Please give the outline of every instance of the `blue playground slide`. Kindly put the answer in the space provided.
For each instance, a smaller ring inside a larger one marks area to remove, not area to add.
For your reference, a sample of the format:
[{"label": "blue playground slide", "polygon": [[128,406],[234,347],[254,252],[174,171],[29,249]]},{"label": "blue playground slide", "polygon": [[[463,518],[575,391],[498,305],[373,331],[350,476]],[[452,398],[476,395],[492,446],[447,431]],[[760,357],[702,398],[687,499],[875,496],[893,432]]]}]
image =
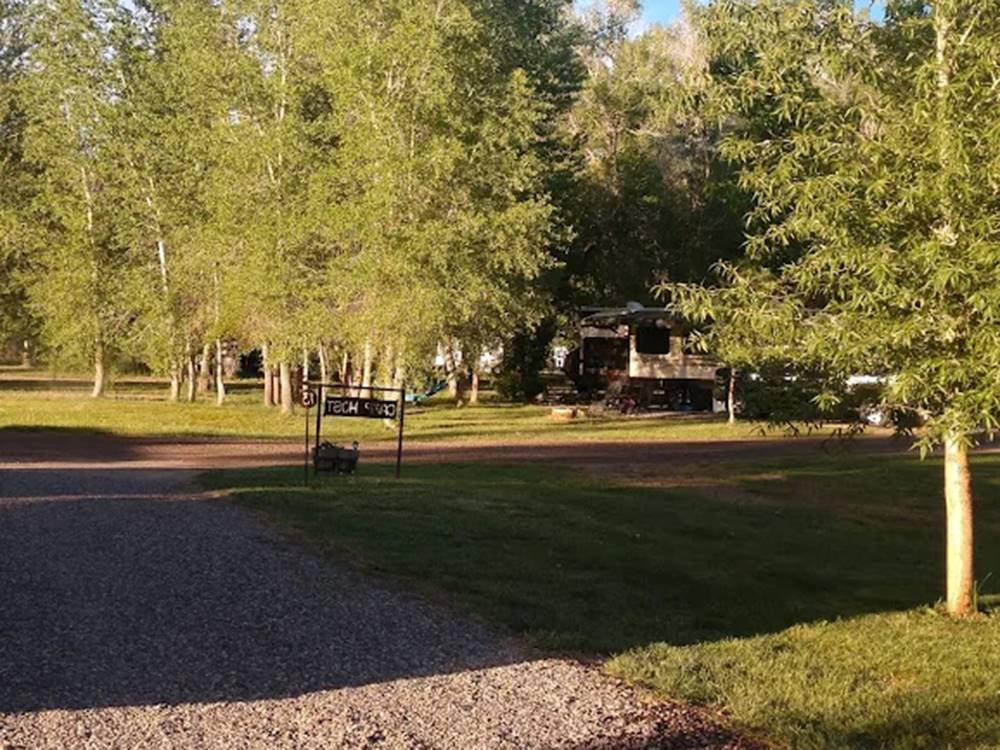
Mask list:
[{"label": "blue playground slide", "polygon": [[442,391],[447,387],[447,381],[442,380],[433,384],[428,390],[421,392],[406,393],[406,402],[410,403],[419,404],[425,400]]}]

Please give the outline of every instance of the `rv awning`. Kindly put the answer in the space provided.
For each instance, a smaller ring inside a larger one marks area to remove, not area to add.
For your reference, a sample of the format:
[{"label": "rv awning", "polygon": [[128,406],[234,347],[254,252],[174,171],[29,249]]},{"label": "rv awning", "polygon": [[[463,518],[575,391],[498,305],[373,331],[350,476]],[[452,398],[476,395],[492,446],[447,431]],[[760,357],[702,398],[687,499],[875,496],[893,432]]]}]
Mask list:
[{"label": "rv awning", "polygon": [[610,308],[583,310],[583,316],[580,322],[580,326],[601,327],[613,327],[621,325],[627,325],[648,324],[663,321],[672,321],[673,317],[661,308],[627,307],[625,308]]}]

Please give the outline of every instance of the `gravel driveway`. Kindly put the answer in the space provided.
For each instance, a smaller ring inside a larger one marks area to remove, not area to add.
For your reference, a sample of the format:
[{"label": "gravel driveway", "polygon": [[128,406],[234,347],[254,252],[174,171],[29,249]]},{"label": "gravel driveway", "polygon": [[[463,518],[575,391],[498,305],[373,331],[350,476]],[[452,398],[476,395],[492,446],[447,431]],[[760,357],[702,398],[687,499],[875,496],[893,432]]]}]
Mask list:
[{"label": "gravel driveway", "polygon": [[455,748],[567,748],[589,750],[620,748],[749,748],[751,744],[729,736],[700,711],[646,700],[587,666],[536,655],[466,619],[323,560],[290,543],[229,503],[194,493],[187,469],[139,467],[122,457],[90,465],[82,459],[63,469],[48,459],[0,464],[0,748]]}]

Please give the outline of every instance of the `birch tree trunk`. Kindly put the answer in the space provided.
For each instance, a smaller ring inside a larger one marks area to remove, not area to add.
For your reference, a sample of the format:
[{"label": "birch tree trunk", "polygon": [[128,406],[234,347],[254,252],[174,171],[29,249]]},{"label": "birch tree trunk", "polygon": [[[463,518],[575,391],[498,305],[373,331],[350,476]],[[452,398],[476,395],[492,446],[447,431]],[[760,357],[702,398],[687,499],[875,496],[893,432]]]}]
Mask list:
[{"label": "birch tree trunk", "polygon": [[342,355],[341,358],[339,378],[340,383],[350,386],[353,375],[351,371],[351,362],[349,352],[345,350]]},{"label": "birch tree trunk", "polygon": [[264,390],[263,400],[266,407],[272,407],[275,405],[274,390],[273,366],[270,360],[269,349],[268,344],[263,344],[261,348],[262,354],[262,367],[264,383],[263,382]]},{"label": "birch tree trunk", "polygon": [[95,343],[94,358],[94,382],[93,389],[91,394],[92,398],[99,398],[105,395],[107,383],[106,358],[104,343],[98,339]]},{"label": "birch tree trunk", "polygon": [[317,352],[320,370],[320,381],[324,383],[328,382],[329,370],[328,358],[326,348],[322,343],[317,346]]},{"label": "birch tree trunk", "polygon": [[293,394],[291,366],[287,361],[282,361],[279,366],[280,380],[280,389],[281,413],[287,415],[293,413]]},{"label": "birch tree trunk", "polygon": [[170,366],[169,400],[172,402],[176,402],[180,399],[181,381],[181,370],[177,363],[173,362]]},{"label": "birch tree trunk", "polygon": [[371,393],[370,391],[372,374],[373,358],[373,351],[372,344],[370,339],[366,339],[363,352],[363,366],[362,373],[360,397],[365,398],[369,398]]},{"label": "birch tree trunk", "polygon": [[947,518],[947,607],[950,614],[961,616],[972,614],[975,606],[973,528],[973,499],[971,487],[968,450],[959,435],[947,435],[945,442],[945,494]]},{"label": "birch tree trunk", "polygon": [[392,387],[396,389],[402,389],[405,381],[405,366],[403,363],[403,358],[399,355],[396,360],[396,365],[393,372],[392,381]]},{"label": "birch tree trunk", "polygon": [[727,393],[727,405],[728,423],[734,426],[736,422],[735,405],[735,398],[736,376],[735,369],[731,368],[728,380]]},{"label": "birch tree trunk", "polygon": [[447,383],[449,396],[454,400],[458,400],[459,396],[458,373],[453,350],[451,346],[446,346],[444,358]]},{"label": "birch tree trunk", "polygon": [[[401,356],[395,357],[395,366],[392,371],[391,380],[391,387],[398,389],[404,388],[405,376],[405,366]],[[383,424],[388,428],[396,428],[395,420],[384,419]],[[405,394],[397,394],[401,396],[405,398]]]},{"label": "birch tree trunk", "polygon": [[209,388],[210,374],[211,346],[209,343],[205,343],[202,349],[197,381],[197,389],[198,393],[203,394],[207,393]]},{"label": "birch tree trunk", "polygon": [[222,340],[217,338],[215,347],[216,351],[215,383],[216,387],[216,403],[219,407],[224,403],[227,395],[224,379],[224,352]]},{"label": "birch tree trunk", "polygon": [[304,347],[302,353],[302,381],[306,384],[310,378],[310,350],[306,347]]},{"label": "birch tree trunk", "polygon": [[187,387],[186,400],[190,403],[195,402],[197,393],[196,370],[195,360],[190,342],[186,343],[186,353],[185,360]]}]

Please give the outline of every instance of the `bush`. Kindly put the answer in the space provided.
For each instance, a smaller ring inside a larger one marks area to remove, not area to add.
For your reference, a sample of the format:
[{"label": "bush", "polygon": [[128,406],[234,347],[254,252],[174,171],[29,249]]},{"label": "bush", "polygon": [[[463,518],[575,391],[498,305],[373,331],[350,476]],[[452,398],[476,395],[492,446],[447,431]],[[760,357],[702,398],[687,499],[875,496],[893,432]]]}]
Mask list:
[{"label": "bush", "polygon": [[505,372],[496,377],[494,381],[494,389],[501,399],[507,401],[531,401],[544,392],[544,382],[538,374],[533,375],[529,374],[525,375],[515,372]]}]

